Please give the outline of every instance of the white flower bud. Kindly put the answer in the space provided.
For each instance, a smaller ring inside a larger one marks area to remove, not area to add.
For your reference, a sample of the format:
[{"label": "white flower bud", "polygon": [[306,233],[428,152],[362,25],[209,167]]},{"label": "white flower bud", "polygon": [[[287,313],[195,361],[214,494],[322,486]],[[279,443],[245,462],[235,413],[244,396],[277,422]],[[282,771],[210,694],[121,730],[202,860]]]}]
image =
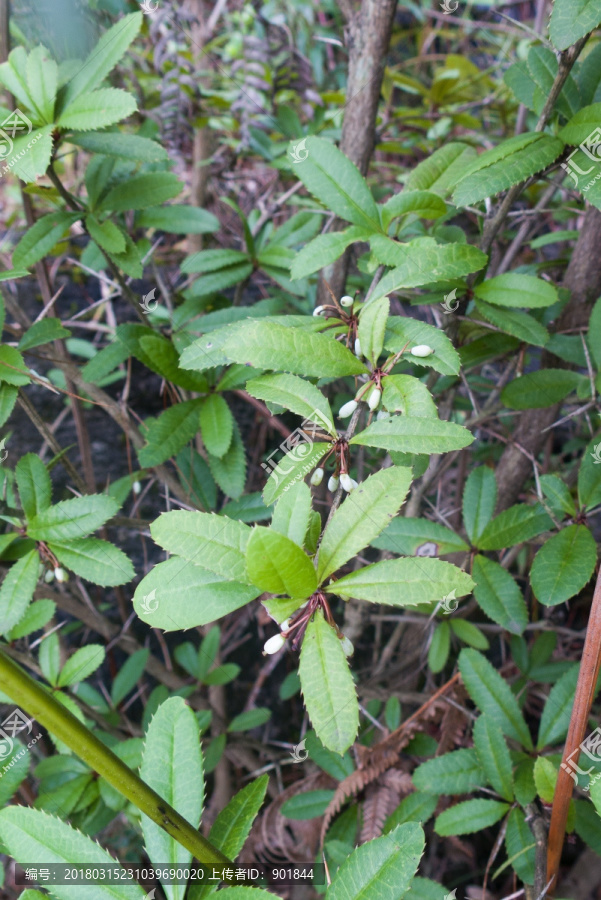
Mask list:
[{"label": "white flower bud", "polygon": [[355,488],[356,484],[351,477],[346,473],[340,474],[340,482],[343,488],[346,492],[350,492]]},{"label": "white flower bud", "polygon": [[344,295],[340,300],[340,304],[344,307],[350,307],[352,306],[354,301],[352,297],[348,295]]},{"label": "white flower bud", "polygon": [[322,311],[323,311],[325,306],[321,305],[314,308],[313,312],[313,316],[317,316],[321,315]]},{"label": "white flower bud", "polygon": [[324,468],[319,467],[314,470],[311,476],[310,481],[312,485],[316,486],[320,485],[323,479],[324,473]]},{"label": "white flower bud", "polygon": [[55,576],[54,571],[49,569],[50,570],[47,570],[44,576],[44,581],[47,583],[51,583],[54,579]]},{"label": "white flower bud", "polygon": [[138,495],[141,491],[141,485],[139,481],[135,481],[132,486],[132,490],[135,495]]},{"label": "white flower bud", "polygon": [[354,346],[354,351],[356,356],[359,357],[362,355],[361,348],[360,339],[356,338]]},{"label": "white flower bud", "polygon": [[271,655],[276,653],[283,647],[285,643],[285,639],[281,633],[278,633],[267,640],[264,646],[263,655]]},{"label": "white flower bud", "polygon": [[343,636],[341,642],[343,651],[346,657],[352,656],[354,652],[354,646],[350,639],[344,635]]},{"label": "white flower bud", "polygon": [[359,488],[358,487],[359,485],[357,481],[353,479],[351,479],[353,489]]},{"label": "white flower bud", "polygon": [[344,404],[341,408],[338,414],[340,418],[346,418],[352,415],[357,408],[358,404],[356,400],[351,400]]},{"label": "white flower bud", "polygon": [[286,632],[289,630],[290,626],[290,619],[285,619],[280,625],[281,632]]},{"label": "white flower bud", "polygon": [[338,489],[339,483],[339,478],[336,476],[331,476],[328,481],[327,487],[330,492],[334,492]]},{"label": "white flower bud", "polygon": [[390,413],[387,411],[383,410],[379,410],[376,417],[377,420],[384,420],[390,417]]},{"label": "white flower bud", "polygon": [[380,389],[376,387],[372,391],[369,397],[368,401],[368,405],[371,411],[375,410],[378,406],[380,402],[381,397],[381,393]]},{"label": "white flower bud", "polygon": [[433,348],[432,348],[427,345],[419,345],[412,348],[410,352],[412,356],[423,358],[427,357],[433,354],[434,352]]},{"label": "white flower bud", "polygon": [[63,568],[61,567],[56,567],[54,570],[54,575],[56,579],[59,583],[63,583],[67,581],[68,577]]}]

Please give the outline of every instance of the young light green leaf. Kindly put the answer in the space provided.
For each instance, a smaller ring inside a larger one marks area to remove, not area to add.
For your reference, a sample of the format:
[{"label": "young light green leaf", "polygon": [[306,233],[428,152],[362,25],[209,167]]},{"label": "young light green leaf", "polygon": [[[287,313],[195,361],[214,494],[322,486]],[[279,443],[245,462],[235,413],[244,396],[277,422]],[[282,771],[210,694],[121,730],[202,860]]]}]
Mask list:
[{"label": "young light green leaf", "polygon": [[337,148],[325,139],[312,136],[302,140],[304,151],[307,155],[300,162],[296,161],[294,172],[313,195],[329,209],[345,220],[373,231],[381,231],[380,220],[378,210],[365,180],[355,165]]},{"label": "young light green leaf", "polygon": [[418,766],[414,771],[412,776],[415,787],[421,791],[426,791],[436,795],[443,794],[461,794],[471,792],[477,788],[485,786],[487,782],[487,777],[474,749],[462,748],[431,759]]},{"label": "young light green leaf", "polygon": [[595,569],[597,558],[596,543],[589,529],[584,525],[573,524],[568,526],[547,540],[535,556],[530,573],[530,582],[535,595],[540,602],[547,606],[554,606],[565,601],[579,593],[589,581]]},{"label": "young light green leaf", "polygon": [[502,331],[520,340],[535,346],[545,346],[549,339],[549,333],[546,328],[530,315],[518,310],[497,307],[475,298],[475,305],[477,310],[483,318]]},{"label": "young light green leaf", "polygon": [[22,386],[30,382],[27,366],[20,352],[14,347],[7,345],[0,345],[0,382],[10,385],[17,386]]},{"label": "young light green leaf", "polygon": [[159,204],[178,195],[184,186],[174,173],[168,172],[155,172],[131,177],[125,182],[114,186],[103,199],[100,205],[100,209],[120,212],[132,209],[142,209]]},{"label": "young light green leaf", "polygon": [[59,675],[58,682],[59,687],[69,686],[85,680],[104,662],[105,656],[105,651],[103,646],[99,644],[89,644],[80,648],[73,653],[66,662]]},{"label": "young light green leaf", "polygon": [[309,524],[312,508],[312,502],[311,491],[303,481],[299,481],[291,487],[277,502],[272,518],[271,526],[272,530],[286,536],[302,549]]},{"label": "young light green leaf", "polygon": [[85,220],[86,227],[92,239],[103,249],[109,252],[116,253],[120,253],[124,251],[126,246],[126,238],[122,231],[109,219],[101,223],[94,215],[88,215]]},{"label": "young light green leaf", "polygon": [[197,399],[182,402],[168,408],[149,426],[146,436],[147,444],[138,451],[138,458],[141,466],[148,467],[159,465],[178,453],[197,433],[199,426],[199,410],[203,401]]},{"label": "young light green leaf", "polygon": [[[204,782],[202,758],[197,723],[194,713],[181,697],[172,697],[160,705],[148,727],[140,771],[140,777],[171,806],[196,828],[199,823],[204,801]],[[151,819],[143,815],[141,821],[146,850],[152,864],[159,866],[165,864],[176,868],[189,866],[193,855]],[[186,885],[181,883],[163,885],[169,900],[183,900]]]},{"label": "young light green leaf", "polygon": [[332,583],[324,590],[343,596],[396,606],[414,605],[442,600],[445,596],[454,591],[456,597],[466,596],[472,591],[474,583],[470,576],[452,564],[436,559],[407,557],[375,563],[343,577]]},{"label": "young light green leaf", "polygon": [[114,499],[104,494],[90,494],[63,501],[40,512],[29,521],[27,529],[28,535],[35,540],[52,540],[61,541],[84,537],[99,528],[112,516],[116,514],[119,506]]},{"label": "young light green leaf", "polygon": [[558,301],[557,291],[551,283],[535,277],[513,272],[509,272],[487,280],[474,287],[474,295],[491,304],[506,307],[517,307],[534,308],[547,307]]},{"label": "young light green leaf", "polygon": [[[419,320],[408,317],[390,317],[388,324],[388,328],[385,339],[385,346],[387,350],[397,353],[405,348],[406,358],[416,364],[429,366],[444,375],[458,375],[460,366],[460,358],[450,341],[443,331]],[[432,348],[435,352],[427,358],[418,360],[409,354],[412,347],[424,344]]]},{"label": "young light green leaf", "polygon": [[384,339],[389,316],[390,302],[387,297],[382,297],[364,307],[360,313],[359,318],[358,334],[363,356],[371,362],[375,368],[377,361],[383,349]]},{"label": "young light green leaf", "polygon": [[474,724],[473,732],[474,746],[479,760],[489,782],[497,793],[504,799],[511,802],[513,798],[512,771],[512,764],[509,750],[500,728],[490,719],[485,715],[481,715]]},{"label": "young light green leaf", "polygon": [[428,191],[412,191],[406,189],[393,195],[381,208],[382,219],[385,229],[393,219],[412,213],[421,218],[436,219],[446,214],[447,206],[438,194]]},{"label": "young light green leaf", "polygon": [[194,511],[177,510],[161,514],[151,525],[151,534],[155,542],[164,549],[213,572],[218,575],[238,581],[247,581],[245,566],[245,552],[252,531],[247,525],[224,516]]},{"label": "young light green leaf", "polygon": [[40,45],[34,48],[28,55],[26,73],[29,93],[42,120],[49,124],[54,122],[54,106],[58,81],[58,67],[46,48]]},{"label": "young light green leaf", "polygon": [[366,241],[373,232],[360,225],[353,225],[342,231],[328,232],[318,236],[307,243],[295,257],[290,267],[290,276],[292,280],[301,279],[331,264],[340,257],[348,246],[357,241]]},{"label": "young light green leaf", "polygon": [[[115,866],[115,859],[96,842],[61,820],[42,811],[21,806],[10,806],[0,811],[0,837],[7,852],[22,864],[41,859],[46,864],[61,864],[96,867]],[[100,883],[94,886],[94,900],[114,900],[117,896],[122,900],[145,900],[146,894],[140,885],[129,882],[124,875],[117,888]],[[53,885],[52,893],[59,900],[72,900],[74,892],[70,885]]]},{"label": "young light green leaf", "polygon": [[80,218],[80,214],[59,211],[42,216],[32,227],[28,228],[24,235],[13,250],[12,257],[13,264],[15,268],[29,269],[37,262],[49,253],[58,241],[63,237],[69,226]]},{"label": "young light green leaf", "polygon": [[208,452],[214,456],[223,457],[231,444],[233,432],[233,416],[227,403],[221,395],[212,393],[204,401],[200,409],[200,426],[203,442]]},{"label": "young light green leaf", "polygon": [[351,746],[358,731],[359,713],[354,683],[342,645],[341,641],[331,626],[325,621],[321,610],[317,610],[307,627],[300,652],[299,674],[306,708],[317,736],[325,747],[341,755]]},{"label": "young light green leaf", "polygon": [[[264,466],[269,472],[269,477],[263,492],[263,500],[268,507],[285,493],[291,486],[312,470],[331,447],[330,443],[318,443],[310,444],[303,442],[292,451],[286,454],[278,463],[272,462],[271,458],[277,451],[271,454]],[[304,448],[301,456],[300,448]]]},{"label": "young light green leaf", "polygon": [[491,826],[504,817],[511,807],[508,803],[485,799],[474,799],[462,802],[442,812],[436,819],[435,830],[440,836],[445,837],[456,835],[471,834]]},{"label": "young light green leaf", "polygon": [[120,549],[110,542],[96,538],[85,537],[73,539],[66,542],[48,541],[48,546],[61,563],[76,574],[93,583],[104,586],[114,586],[124,584],[131,580],[135,577],[135,571],[129,558]]},{"label": "young light green leaf", "polygon": [[392,416],[386,419],[375,421],[365,429],[353,437],[349,443],[383,448],[389,450],[413,453],[440,453],[464,448],[475,440],[469,430],[458,424],[427,417]]},{"label": "young light green leaf", "polygon": [[532,505],[517,504],[501,512],[498,516],[488,523],[478,538],[474,542],[480,550],[495,550],[507,548],[527,541],[553,527],[553,522],[540,503],[536,503]]},{"label": "young light green leaf", "polygon": [[552,11],[549,29],[551,39],[555,47],[559,50],[564,50],[592,31],[601,21],[601,11],[595,0],[555,0]]},{"label": "young light green leaf", "polygon": [[246,549],[246,567],[251,582],[264,591],[276,594],[285,594],[295,599],[305,600],[316,590],[317,582],[314,566],[311,560],[298,545],[285,536],[262,526],[257,526],[252,533]]},{"label": "young light green leaf", "polygon": [[405,498],[412,481],[412,469],[393,465],[370,476],[353,491],[336,511],[325,529],[319,551],[319,560],[317,573],[320,584],[379,535],[398,511]]},{"label": "young light green leaf", "polygon": [[575,372],[562,369],[545,368],[537,371],[527,373],[515,379],[505,386],[501,394],[502,402],[507,406],[514,409],[528,409],[549,407],[563,400],[576,389],[584,377]]},{"label": "young light green leaf", "polygon": [[93,92],[84,94],[71,101],[61,115],[57,123],[60,128],[84,131],[88,131],[114,124],[129,116],[138,109],[135,97],[126,91],[116,88],[105,88]]},{"label": "young light green leaf", "polygon": [[522,634],[528,622],[528,613],[522,593],[517,583],[510,573],[498,563],[478,553],[473,560],[472,575],[476,583],[474,589],[474,596],[478,604],[487,616],[502,627],[515,634]]},{"label": "young light green leaf", "polygon": [[36,586],[38,577],[39,561],[37,550],[31,550],[11,566],[0,587],[0,633],[4,634],[20,621],[24,614],[31,599]]},{"label": "young light green leaf", "polygon": [[319,377],[363,374],[367,372],[366,367],[344,346],[332,338],[284,326],[279,323],[263,321],[247,321],[246,327],[227,340],[223,347],[223,354],[232,361],[249,365],[259,368],[280,369],[294,374]]},{"label": "young light green leaf", "polygon": [[385,410],[392,412],[401,412],[404,416],[421,417],[431,417],[438,418],[438,412],[430,391],[418,378],[408,375],[391,375],[383,378],[383,386],[382,405]]},{"label": "young light green leaf", "polygon": [[550,760],[540,755],[535,761],[534,766],[534,779],[538,795],[545,804],[552,804],[553,802],[557,777],[557,769]]},{"label": "young light green leaf", "polygon": [[337,433],[329,402],[318,388],[311,383],[295,375],[289,374],[271,374],[249,380],[246,385],[247,392],[253,397],[277,404],[318,425],[334,437]]},{"label": "young light green leaf", "polygon": [[33,518],[37,513],[42,512],[50,506],[51,500],[52,487],[47,468],[38,456],[33,453],[29,453],[20,458],[15,470],[16,480],[22,507],[27,519]]},{"label": "young light green leaf", "polygon": [[33,99],[30,94],[26,79],[27,65],[27,53],[24,47],[20,46],[12,50],[8,56],[8,60],[0,65],[0,81],[8,91],[14,95],[18,102],[26,108],[33,109],[35,105]]},{"label": "young light green leaf", "polygon": [[399,516],[394,518],[380,536],[371,542],[371,546],[405,556],[426,556],[431,555],[438,556],[456,552],[467,552],[469,548],[465,541],[451,529],[437,522],[433,522],[427,519]]},{"label": "young light green leaf", "polygon": [[531,750],[533,746],[529,731],[515,696],[503,678],[480,652],[469,648],[461,651],[459,658],[459,667],[464,684],[471,698],[481,711],[497,724],[505,735],[519,741],[526,750]]},{"label": "young light green leaf", "polygon": [[496,505],[497,491],[496,479],[493,471],[487,467],[481,466],[473,470],[468,477],[465,485],[462,504],[464,525],[469,538],[472,543],[478,538],[491,519]]}]

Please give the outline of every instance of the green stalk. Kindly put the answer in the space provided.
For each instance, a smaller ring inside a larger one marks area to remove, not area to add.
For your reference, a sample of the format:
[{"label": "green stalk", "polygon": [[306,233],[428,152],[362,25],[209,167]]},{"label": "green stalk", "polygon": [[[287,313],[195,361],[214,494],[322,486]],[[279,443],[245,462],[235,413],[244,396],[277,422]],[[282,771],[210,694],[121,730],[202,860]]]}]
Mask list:
[{"label": "green stalk", "polygon": [[142,780],[69,711],[4,653],[0,650],[0,689],[41,725],[64,743],[78,756],[120,793],[194,855],[202,865],[231,868],[234,864],[205,838],[185,819]]}]

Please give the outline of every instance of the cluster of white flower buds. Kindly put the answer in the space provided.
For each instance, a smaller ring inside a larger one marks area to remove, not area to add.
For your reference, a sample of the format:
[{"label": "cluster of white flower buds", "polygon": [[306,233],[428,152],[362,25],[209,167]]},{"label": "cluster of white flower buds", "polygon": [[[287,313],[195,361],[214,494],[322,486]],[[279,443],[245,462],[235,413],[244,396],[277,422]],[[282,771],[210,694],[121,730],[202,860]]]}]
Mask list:
[{"label": "cluster of white flower buds", "polygon": [[64,583],[68,581],[68,575],[62,567],[57,567],[53,569],[55,570],[48,569],[44,575],[44,579],[46,583],[51,583],[55,578],[58,583]]}]

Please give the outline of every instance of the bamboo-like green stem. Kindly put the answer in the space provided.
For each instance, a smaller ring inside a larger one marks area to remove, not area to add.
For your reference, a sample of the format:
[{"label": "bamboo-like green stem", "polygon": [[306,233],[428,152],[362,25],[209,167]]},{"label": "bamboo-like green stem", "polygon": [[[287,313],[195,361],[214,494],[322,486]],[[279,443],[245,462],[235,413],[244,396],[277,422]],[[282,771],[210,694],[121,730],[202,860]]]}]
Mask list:
[{"label": "bamboo-like green stem", "polygon": [[113,787],[162,828],[179,843],[191,852],[202,865],[231,868],[234,864],[199,833],[197,829],[184,818],[154,791],[44,688],[33,679],[4,653],[0,650],[0,689],[41,725],[68,746],[75,754],[108,782]]}]

